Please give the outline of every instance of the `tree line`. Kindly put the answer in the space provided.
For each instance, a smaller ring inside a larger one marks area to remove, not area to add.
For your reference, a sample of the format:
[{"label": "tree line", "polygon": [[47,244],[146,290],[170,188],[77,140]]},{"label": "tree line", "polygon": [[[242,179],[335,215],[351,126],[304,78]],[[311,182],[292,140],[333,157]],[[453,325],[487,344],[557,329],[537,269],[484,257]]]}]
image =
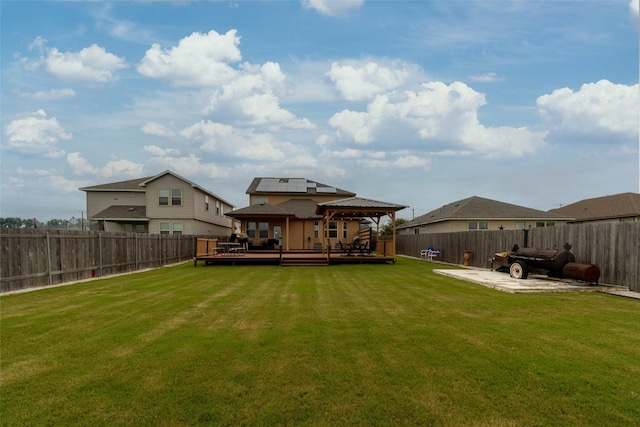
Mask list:
[{"label": "tree line", "polygon": [[31,228],[54,229],[89,230],[89,220],[72,217],[69,219],[51,219],[45,222],[33,218],[5,217],[7,218],[0,218],[0,227],[5,228]]}]

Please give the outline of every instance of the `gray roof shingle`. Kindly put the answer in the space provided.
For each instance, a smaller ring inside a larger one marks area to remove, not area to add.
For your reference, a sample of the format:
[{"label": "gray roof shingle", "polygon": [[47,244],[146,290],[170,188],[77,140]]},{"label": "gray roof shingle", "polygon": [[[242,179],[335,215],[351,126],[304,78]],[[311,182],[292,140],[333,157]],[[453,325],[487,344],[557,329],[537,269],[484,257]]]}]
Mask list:
[{"label": "gray roof shingle", "polygon": [[600,220],[620,218],[640,216],[640,194],[628,192],[619,194],[582,200],[559,208],[550,210],[551,213],[573,217],[577,221]]},{"label": "gray roof shingle", "polygon": [[516,219],[531,220],[537,219],[554,220],[569,220],[573,218],[565,215],[538,210],[475,196],[468,198],[453,202],[418,217],[397,227],[400,228],[407,228],[420,225],[450,220],[465,220]]}]

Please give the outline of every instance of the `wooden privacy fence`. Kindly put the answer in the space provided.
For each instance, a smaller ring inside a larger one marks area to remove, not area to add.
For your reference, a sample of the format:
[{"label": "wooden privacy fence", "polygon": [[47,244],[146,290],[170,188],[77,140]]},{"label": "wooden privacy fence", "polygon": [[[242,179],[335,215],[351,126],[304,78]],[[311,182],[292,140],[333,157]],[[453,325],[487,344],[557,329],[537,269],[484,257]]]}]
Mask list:
[{"label": "wooden privacy fence", "polygon": [[0,292],[7,292],[29,288],[45,286],[156,267],[193,259],[197,236],[177,235],[162,235],[131,233],[115,233],[87,231],[50,230],[30,229],[0,229]]},{"label": "wooden privacy fence", "polygon": [[515,244],[541,249],[553,249],[562,250],[565,244],[569,243],[578,263],[594,264],[601,269],[600,283],[628,286],[633,291],[640,292],[640,221],[608,224],[576,224],[551,227],[543,227],[526,230],[506,230],[400,235],[396,236],[396,249],[398,254],[419,257],[421,250],[431,247],[442,249],[438,260],[449,263],[462,265],[465,251],[472,251],[470,263],[473,267],[490,268],[489,261],[495,252],[510,250]]}]

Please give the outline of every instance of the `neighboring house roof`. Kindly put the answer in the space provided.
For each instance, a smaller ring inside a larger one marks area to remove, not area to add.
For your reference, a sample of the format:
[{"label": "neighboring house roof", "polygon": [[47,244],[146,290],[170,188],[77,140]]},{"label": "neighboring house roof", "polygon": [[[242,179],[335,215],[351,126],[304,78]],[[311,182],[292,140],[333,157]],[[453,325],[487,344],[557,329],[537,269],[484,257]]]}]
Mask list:
[{"label": "neighboring house roof", "polygon": [[153,177],[144,177],[146,178],[141,178],[130,180],[116,182],[91,186],[80,188],[81,191],[133,191],[144,192],[145,190],[141,184],[151,179]]},{"label": "neighboring house roof", "polygon": [[601,220],[632,217],[640,216],[640,194],[628,192],[614,195],[593,198],[580,201],[555,209],[550,210],[549,212],[575,218],[575,222]]},{"label": "neighboring house roof", "polygon": [[255,177],[246,191],[246,194],[252,195],[267,194],[283,194],[306,195],[333,195],[347,197],[355,196],[356,194],[342,189],[303,178],[269,177]]},{"label": "neighboring house roof", "polygon": [[434,223],[451,220],[488,220],[492,219],[527,220],[545,219],[546,220],[571,220],[573,217],[561,214],[547,212],[493,200],[475,196],[453,202],[427,213],[397,227],[398,229],[414,227]]},{"label": "neighboring house roof", "polygon": [[106,192],[113,191],[120,191],[143,192],[145,191],[144,187],[149,183],[165,175],[169,174],[187,183],[192,187],[197,189],[230,206],[234,207],[234,205],[199,185],[167,169],[166,171],[154,176],[110,183],[80,188],[81,191],[102,191]]},{"label": "neighboring house roof", "polygon": [[108,220],[112,221],[121,220],[139,220],[148,221],[149,219],[146,215],[146,206],[117,205],[113,205],[99,212],[90,219],[95,220]]}]

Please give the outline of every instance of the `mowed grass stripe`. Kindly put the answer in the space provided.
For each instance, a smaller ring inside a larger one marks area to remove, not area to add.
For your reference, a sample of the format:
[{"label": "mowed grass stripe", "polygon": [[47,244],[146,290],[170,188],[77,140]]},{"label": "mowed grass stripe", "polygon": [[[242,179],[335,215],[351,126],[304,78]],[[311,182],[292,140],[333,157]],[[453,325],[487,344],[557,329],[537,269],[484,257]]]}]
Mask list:
[{"label": "mowed grass stripe", "polygon": [[431,273],[433,264],[401,258],[396,265],[352,265],[325,267],[223,266],[208,267],[184,265],[64,287],[2,297],[0,411],[6,425],[475,425],[635,425],[640,417],[637,383],[640,351],[639,302],[598,294],[557,294],[511,295]]}]

